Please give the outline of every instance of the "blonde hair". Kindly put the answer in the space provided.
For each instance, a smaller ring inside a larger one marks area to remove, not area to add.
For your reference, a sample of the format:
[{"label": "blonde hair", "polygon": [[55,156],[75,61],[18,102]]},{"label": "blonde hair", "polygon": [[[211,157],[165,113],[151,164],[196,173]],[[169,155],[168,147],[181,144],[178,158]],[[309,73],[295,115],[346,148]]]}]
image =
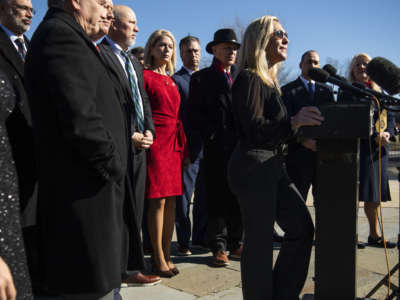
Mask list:
[{"label": "blonde hair", "polygon": [[239,54],[239,60],[238,64],[240,70],[249,70],[256,73],[262,80],[266,84],[271,87],[275,87],[280,91],[278,80],[277,78],[281,63],[276,64],[270,69],[266,54],[267,45],[274,33],[274,29],[273,22],[279,22],[277,17],[266,15],[253,21],[247,28],[244,35]]},{"label": "blonde hair", "polygon": [[151,52],[155,45],[162,37],[166,36],[172,40],[173,44],[173,50],[172,55],[170,60],[167,64],[166,69],[167,73],[170,75],[174,74],[176,66],[176,42],[174,37],[170,31],[162,29],[159,29],[151,34],[146,44],[144,54],[144,63],[147,68],[153,68],[154,66],[154,59],[151,54]]},{"label": "blonde hair", "polygon": [[[363,59],[368,63],[370,60],[371,62],[371,58],[368,54],[364,53],[359,53],[361,54],[356,54],[351,61],[348,72],[348,78],[350,82],[355,82],[357,81],[353,73],[353,71],[356,66],[358,60],[361,59]],[[381,91],[381,89],[374,81],[370,80],[371,88],[376,91]]]}]

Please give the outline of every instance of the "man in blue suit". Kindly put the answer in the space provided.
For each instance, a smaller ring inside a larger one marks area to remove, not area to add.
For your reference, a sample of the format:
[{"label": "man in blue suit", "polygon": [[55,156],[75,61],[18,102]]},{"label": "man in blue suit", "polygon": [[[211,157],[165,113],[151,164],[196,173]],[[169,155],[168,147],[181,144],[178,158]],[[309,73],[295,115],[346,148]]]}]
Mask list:
[{"label": "man in blue suit", "polygon": [[187,111],[187,105],[189,94],[190,77],[194,72],[198,72],[201,54],[200,42],[197,37],[187,36],[181,40],[179,45],[181,58],[184,66],[172,76],[178,87],[181,97],[181,105],[180,112],[182,117],[184,129],[188,140],[190,152],[190,164],[184,171],[184,192],[183,196],[177,199],[176,208],[176,225],[178,245],[177,254],[181,256],[186,256],[191,254],[189,243],[191,235],[191,224],[189,215],[190,211],[190,203],[194,190],[193,225],[193,232],[192,245],[201,246],[205,247],[205,239],[207,223],[207,210],[205,204],[205,190],[202,178],[202,143],[200,135],[195,132],[190,128]]}]

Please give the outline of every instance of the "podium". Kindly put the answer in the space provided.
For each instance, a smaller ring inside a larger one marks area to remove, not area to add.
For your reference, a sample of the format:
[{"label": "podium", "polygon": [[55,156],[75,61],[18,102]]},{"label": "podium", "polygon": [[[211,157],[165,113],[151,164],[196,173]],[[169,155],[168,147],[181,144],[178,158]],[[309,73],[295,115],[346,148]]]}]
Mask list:
[{"label": "podium", "polygon": [[356,269],[357,259],[356,253],[357,243],[358,185],[358,172],[359,138],[369,138],[372,132],[372,120],[373,112],[370,104],[362,103],[351,103],[347,104],[331,104],[318,106],[325,119],[321,126],[304,126],[299,129],[299,136],[317,139],[317,149],[316,184],[313,188],[315,192],[314,202],[316,214],[315,285],[315,300],[355,300],[357,283]]}]

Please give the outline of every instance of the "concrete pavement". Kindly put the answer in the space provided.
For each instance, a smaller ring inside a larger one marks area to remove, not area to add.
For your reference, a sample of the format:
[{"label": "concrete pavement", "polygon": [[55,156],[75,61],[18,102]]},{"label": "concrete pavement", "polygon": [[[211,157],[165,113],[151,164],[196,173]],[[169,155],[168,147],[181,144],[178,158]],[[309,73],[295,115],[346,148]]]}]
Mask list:
[{"label": "concrete pavement", "polygon": [[[141,287],[121,288],[121,294],[124,300],[132,299],[141,300],[189,300],[193,299],[204,300],[214,300],[218,299],[229,300],[237,300],[242,299],[240,273],[240,263],[236,261],[230,261],[230,266],[225,268],[214,268],[209,265],[210,253],[203,253],[194,249],[191,257],[174,257],[174,261],[182,273],[170,279],[163,279],[161,284],[151,287]],[[369,247],[357,251],[357,293],[358,297],[364,297],[387,273],[385,254],[383,249]],[[399,190],[396,171],[392,169],[390,185],[393,201],[383,204],[383,216],[385,233],[388,240],[396,242],[399,224]],[[362,206],[359,210],[359,238],[362,242],[367,240],[369,228]],[[314,283],[312,279],[314,275],[314,254],[311,260],[307,281],[303,290],[303,294],[312,294],[314,290]],[[391,269],[398,261],[398,249],[388,249],[388,257]],[[374,296],[377,300],[387,295],[387,288],[381,288]],[[307,202],[310,212],[314,218],[314,210],[311,196],[309,196]],[[392,282],[398,284],[398,276],[397,271],[392,278]],[[274,257],[275,259],[279,250],[275,250]],[[259,257],[262,259],[262,252]]]}]

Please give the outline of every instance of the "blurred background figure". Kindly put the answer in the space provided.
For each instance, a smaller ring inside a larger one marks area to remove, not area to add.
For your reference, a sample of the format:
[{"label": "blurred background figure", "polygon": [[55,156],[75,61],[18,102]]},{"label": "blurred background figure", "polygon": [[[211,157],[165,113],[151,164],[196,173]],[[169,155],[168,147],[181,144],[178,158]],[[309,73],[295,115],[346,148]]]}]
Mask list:
[{"label": "blurred background figure", "polygon": [[188,104],[190,79],[192,74],[199,70],[201,51],[200,42],[198,38],[193,36],[185,36],[179,43],[180,54],[183,64],[182,68],[172,76],[178,87],[181,98],[181,103],[180,112],[190,151],[190,164],[184,171],[184,192],[182,196],[177,198],[176,209],[176,226],[178,247],[177,248],[177,255],[182,256],[192,255],[189,243],[192,233],[192,228],[190,218],[190,204],[194,192],[193,221],[193,228],[192,245],[199,247],[206,247],[207,213],[205,194],[202,142],[200,134],[191,129],[188,111]]},{"label": "blurred background figure", "polygon": [[[382,146],[381,183],[380,181],[381,191],[381,200],[384,202],[391,200],[387,169],[388,169],[389,139],[394,134],[395,118],[394,114],[383,109],[382,114],[383,124],[379,124],[377,107],[374,102],[369,99],[361,98],[352,95],[344,90],[339,90],[338,102],[352,102],[365,101],[374,105],[374,112],[373,121],[374,123],[372,136],[368,139],[360,139],[359,176],[359,200],[364,202],[364,210],[369,223],[369,234],[367,246],[384,247],[384,243],[381,234],[378,222],[377,211],[379,204],[379,164],[378,160],[379,144],[379,140],[381,140]],[[371,59],[369,55],[362,53],[354,56],[349,66],[348,78],[350,82],[357,82],[378,92],[382,92],[381,88],[369,78],[366,72],[366,66]],[[386,247],[393,248],[397,245],[392,242],[386,241]],[[382,125],[380,134],[378,134],[378,127]]]},{"label": "blurred background figure", "polygon": [[140,46],[132,48],[129,52],[131,56],[136,58],[141,65],[144,66],[144,48]]}]

